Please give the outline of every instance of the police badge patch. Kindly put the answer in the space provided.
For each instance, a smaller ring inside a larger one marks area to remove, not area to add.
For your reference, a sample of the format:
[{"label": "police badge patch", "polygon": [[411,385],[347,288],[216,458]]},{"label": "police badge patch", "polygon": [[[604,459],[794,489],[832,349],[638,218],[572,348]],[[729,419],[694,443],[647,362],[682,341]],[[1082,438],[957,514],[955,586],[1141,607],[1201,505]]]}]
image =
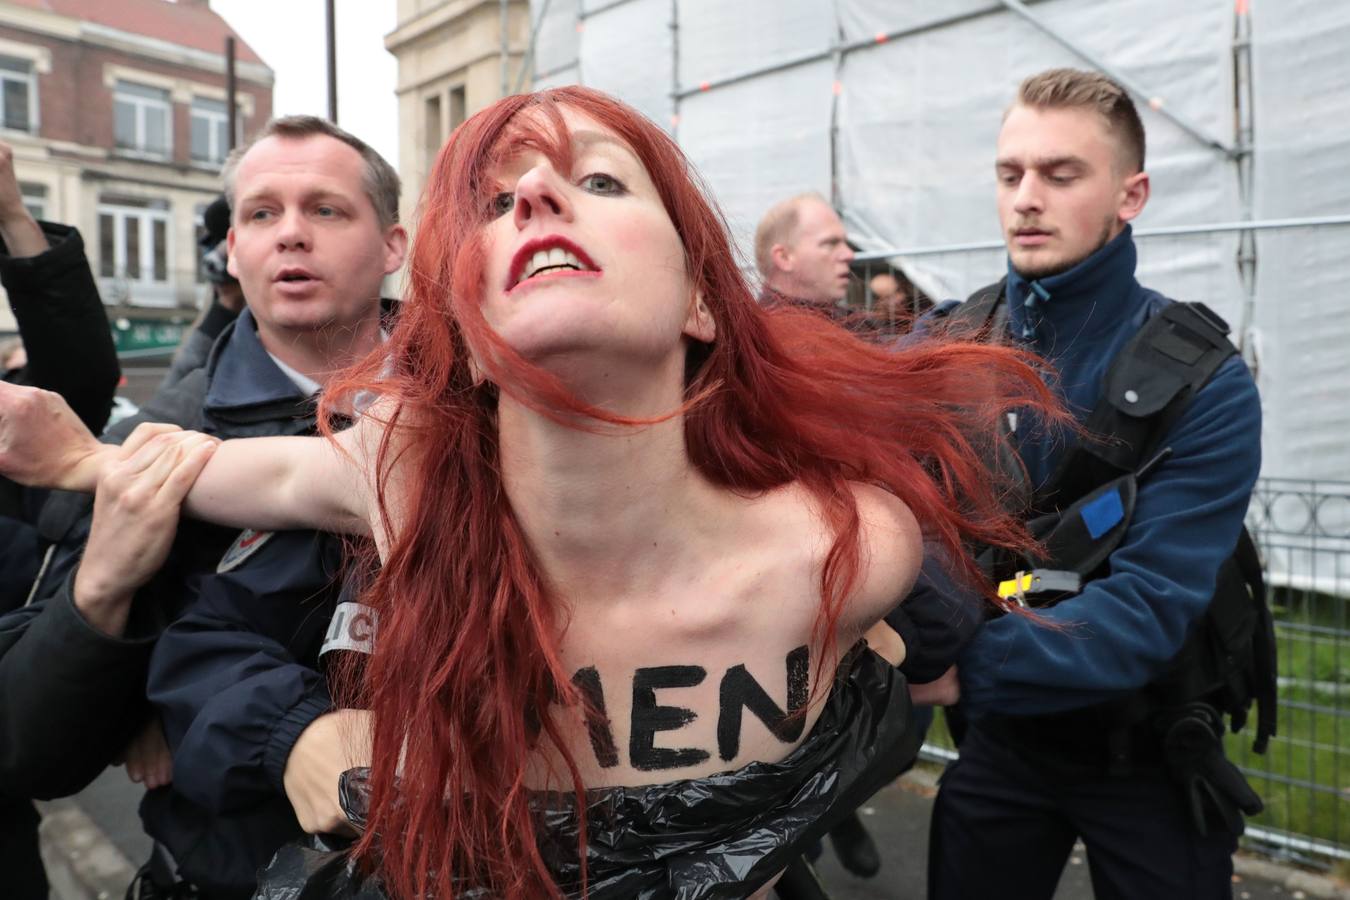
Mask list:
[{"label": "police badge patch", "polygon": [[217,568],[217,573],[224,573],[235,569],[256,552],[275,534],[270,531],[259,531],[252,529],[245,529],[239,535],[223,556]]}]

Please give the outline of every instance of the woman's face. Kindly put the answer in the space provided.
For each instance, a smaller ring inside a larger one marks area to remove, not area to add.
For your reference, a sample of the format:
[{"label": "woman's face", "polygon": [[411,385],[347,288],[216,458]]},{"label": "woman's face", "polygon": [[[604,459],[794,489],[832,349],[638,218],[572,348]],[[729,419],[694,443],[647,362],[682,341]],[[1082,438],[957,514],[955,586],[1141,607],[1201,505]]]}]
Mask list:
[{"label": "woman's face", "polygon": [[697,299],[686,271],[684,248],[651,179],[631,149],[616,134],[585,115],[565,107],[561,112],[575,151],[570,170],[560,172],[542,152],[526,147],[490,172],[492,219],[486,227],[487,268],[483,310],[489,325],[513,348],[536,363],[555,358],[643,364],[683,360],[683,336],[712,341],[712,319]]}]

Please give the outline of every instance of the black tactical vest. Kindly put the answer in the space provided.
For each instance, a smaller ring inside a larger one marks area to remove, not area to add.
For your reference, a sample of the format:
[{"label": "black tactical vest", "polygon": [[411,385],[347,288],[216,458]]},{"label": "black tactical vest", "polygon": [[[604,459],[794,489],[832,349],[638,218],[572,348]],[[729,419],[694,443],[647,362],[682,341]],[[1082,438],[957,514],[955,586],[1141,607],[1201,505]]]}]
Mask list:
[{"label": "black tactical vest", "polygon": [[[1032,607],[1052,604],[1077,592],[1083,584],[1110,572],[1110,556],[1123,538],[1132,517],[1138,485],[1172,452],[1163,442],[1196,393],[1236,349],[1228,339],[1228,324],[1201,303],[1173,303],[1149,319],[1118,353],[1105,374],[1102,396],[1084,423],[1089,436],[1066,454],[1045,486],[1032,498],[1028,527],[1043,547],[1040,555],[1017,557],[1005,551],[986,550],[980,561],[1003,594]],[[1244,727],[1253,702],[1258,707],[1253,751],[1263,753],[1276,728],[1276,643],[1260,560],[1252,537],[1244,526],[1231,556],[1221,567],[1210,606],[1165,674],[1128,699],[1061,716],[1071,732],[1094,728],[1107,742],[1110,768],[1126,769],[1139,748],[1129,734],[1165,711],[1203,701],[1229,717],[1234,732]],[[1005,280],[981,289],[947,315],[945,328],[950,333],[1001,341],[1006,331]],[[1072,735],[1091,746],[1090,734]]]}]

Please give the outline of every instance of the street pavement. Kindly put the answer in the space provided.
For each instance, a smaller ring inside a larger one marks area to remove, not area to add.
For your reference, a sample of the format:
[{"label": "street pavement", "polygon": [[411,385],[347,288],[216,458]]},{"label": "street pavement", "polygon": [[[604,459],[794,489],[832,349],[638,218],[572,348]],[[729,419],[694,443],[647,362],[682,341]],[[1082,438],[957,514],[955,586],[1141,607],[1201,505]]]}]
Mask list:
[{"label": "street pavement", "polygon": [[[931,769],[914,772],[878,793],[860,812],[883,854],[883,871],[874,879],[858,879],[841,869],[828,845],[816,867],[832,900],[924,900],[928,820],[932,805],[934,773]],[[141,831],[136,808],[143,790],[129,781],[121,768],[110,769],[73,800],[101,834],[101,840],[128,860],[121,883],[105,880],[98,889],[112,896],[120,896],[132,871],[148,857],[150,842]],[[1317,897],[1350,897],[1350,893],[1325,880],[1257,861],[1241,859],[1233,885],[1232,900],[1300,900]],[[1075,848],[1054,900],[1091,900],[1092,894],[1084,852],[1081,847]],[[53,891],[55,900],[92,900],[99,891],[82,894],[64,890]],[[1006,897],[1016,900],[1016,892],[1010,889]],[[1253,868],[1263,869],[1260,877],[1251,873]]]}]

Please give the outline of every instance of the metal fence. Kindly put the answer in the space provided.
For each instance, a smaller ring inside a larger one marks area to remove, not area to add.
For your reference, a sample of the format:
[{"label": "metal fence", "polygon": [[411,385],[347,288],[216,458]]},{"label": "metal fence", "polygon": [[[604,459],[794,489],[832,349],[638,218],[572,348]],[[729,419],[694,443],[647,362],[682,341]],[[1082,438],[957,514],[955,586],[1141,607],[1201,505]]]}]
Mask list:
[{"label": "metal fence", "polygon": [[[1260,548],[1267,577],[1268,598],[1275,616],[1279,661],[1278,731],[1264,755],[1251,753],[1251,730],[1227,737],[1228,751],[1265,802],[1265,812],[1250,821],[1244,841],[1249,848],[1323,867],[1350,856],[1350,665],[1350,482],[1328,482],[1268,477],[1259,482],[1248,514],[1248,524]],[[924,758],[945,763],[956,757],[943,728],[937,728],[923,748]]]},{"label": "metal fence", "polygon": [[1247,840],[1292,856],[1308,857],[1312,860],[1350,859],[1350,743],[1350,634],[1346,607],[1350,600],[1350,483],[1268,478],[1260,480],[1247,519],[1260,547],[1268,576],[1269,599],[1275,615],[1280,675],[1278,732],[1264,757],[1250,753],[1250,741],[1240,736],[1229,736],[1229,755],[1241,766],[1265,802],[1267,811],[1252,821]]}]

